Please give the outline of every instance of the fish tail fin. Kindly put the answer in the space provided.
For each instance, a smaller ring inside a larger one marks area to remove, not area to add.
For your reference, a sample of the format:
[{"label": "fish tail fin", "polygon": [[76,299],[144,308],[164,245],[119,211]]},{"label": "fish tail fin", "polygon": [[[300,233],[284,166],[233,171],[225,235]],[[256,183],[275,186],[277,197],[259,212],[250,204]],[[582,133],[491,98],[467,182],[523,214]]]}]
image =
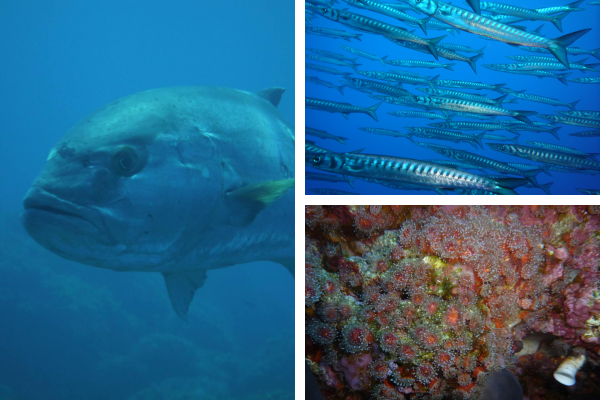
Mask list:
[{"label": "fish tail fin", "polygon": [[483,148],[484,150],[483,142],[482,144],[482,140],[484,137],[486,132],[483,132],[475,136],[474,140],[478,143],[482,150]]},{"label": "fish tail fin", "polygon": [[558,78],[557,79],[563,84],[568,86],[568,84],[566,78],[572,74],[570,71],[569,73],[557,74],[556,74]]},{"label": "fish tail fin", "polygon": [[600,48],[597,49],[593,50],[592,51],[592,56],[596,57],[594,58],[600,59]]},{"label": "fish tail fin", "polygon": [[356,34],[355,37],[357,40],[361,41],[363,40],[359,37],[363,35],[361,34]]},{"label": "fish tail fin", "polygon": [[495,88],[493,90],[498,92],[500,93],[504,93],[501,91],[501,87],[502,88],[507,84],[505,83],[501,84],[499,84],[491,85]]},{"label": "fish tail fin", "polygon": [[443,67],[446,69],[451,70],[449,71],[454,71],[452,67],[452,66],[456,64],[454,63],[449,63],[451,64],[447,64]]},{"label": "fish tail fin", "polygon": [[557,28],[561,33],[563,32],[562,27],[562,19],[566,17],[571,11],[567,11],[562,14],[558,15],[554,17],[550,20]]},{"label": "fish tail fin", "polygon": [[509,94],[504,94],[504,95],[492,100],[499,106],[501,106],[501,105],[508,95]]},{"label": "fish tail fin", "polygon": [[348,86],[344,85],[341,85],[337,87],[338,91],[343,95],[344,95],[343,89]]},{"label": "fish tail fin", "polygon": [[578,0],[574,2],[566,5],[570,10],[575,11],[580,11],[584,9],[577,9],[577,7],[585,0]]},{"label": "fish tail fin", "polygon": [[446,35],[435,38],[432,38],[427,40],[427,44],[426,46],[431,54],[433,55],[436,60],[438,60],[438,54],[437,49],[434,44],[436,44],[444,38],[446,37]]},{"label": "fish tail fin", "polygon": [[479,54],[483,55],[484,49],[488,46],[485,46],[480,49],[478,51]]},{"label": "fish tail fin", "polygon": [[[597,63],[593,64],[588,64],[584,66],[587,67],[589,71],[598,72],[598,70],[594,69],[599,66],[600,66],[600,63]],[[581,70],[584,71],[586,70]]]},{"label": "fish tail fin", "polygon": [[370,116],[376,121],[378,122],[378,120],[377,116],[375,112],[377,109],[383,102],[380,102],[366,109],[366,113]]},{"label": "fish tail fin", "polygon": [[345,177],[346,182],[353,188],[354,188],[354,181],[357,179],[355,178]]},{"label": "fish tail fin", "polygon": [[558,135],[558,130],[561,129],[561,126],[559,126],[552,129],[548,131],[550,132],[550,133],[559,140],[560,140],[560,137]]},{"label": "fish tail fin", "polygon": [[551,193],[549,189],[553,184],[555,182],[551,182],[541,185],[541,189],[545,191],[547,193],[545,194],[551,195]]},{"label": "fish tail fin", "polygon": [[338,138],[334,139],[343,145],[347,145],[346,144],[345,140],[348,140],[348,138],[344,137],[336,137]]},{"label": "fish tail fin", "polygon": [[512,141],[516,144],[519,144],[518,139],[520,136],[521,135],[517,133],[517,136],[513,138],[509,139]]},{"label": "fish tail fin", "polygon": [[418,24],[425,34],[426,35],[427,35],[427,31],[426,26],[429,21],[431,18],[431,16],[428,16],[428,17],[418,20]]},{"label": "fish tail fin", "polygon": [[385,66],[385,62],[388,56],[387,55],[383,57],[380,59],[380,60],[383,66]]},{"label": "fish tail fin", "polygon": [[481,58],[483,54],[478,54],[478,55],[468,58],[468,63],[475,73],[476,74],[477,74],[476,67],[476,61],[480,58]]},{"label": "fish tail fin", "polygon": [[575,111],[575,107],[580,100],[577,100],[577,101],[570,103],[567,104],[570,109],[574,111]]},{"label": "fish tail fin", "polygon": [[431,87],[429,88],[435,89],[435,85],[434,87],[435,82],[439,76],[439,75],[436,76],[428,80],[428,85]]},{"label": "fish tail fin", "polygon": [[532,123],[527,117],[528,116],[534,115],[538,113],[534,111],[524,111],[520,110],[515,112],[519,113],[517,115],[512,118],[514,118],[527,123],[529,124],[533,124]]},{"label": "fish tail fin", "polygon": [[548,167],[542,167],[541,169],[544,171],[541,171],[547,175],[552,177],[551,173],[548,171]]},{"label": "fish tail fin", "polygon": [[500,195],[518,195],[518,193],[512,189],[498,186],[500,187],[498,189],[490,190],[494,193],[496,193]]},{"label": "fish tail fin", "polygon": [[591,30],[591,28],[585,29],[570,33],[559,37],[553,40],[555,43],[551,45],[548,49],[564,66],[570,69],[570,66],[568,61],[566,47],[570,45],[575,41],[585,34]]}]

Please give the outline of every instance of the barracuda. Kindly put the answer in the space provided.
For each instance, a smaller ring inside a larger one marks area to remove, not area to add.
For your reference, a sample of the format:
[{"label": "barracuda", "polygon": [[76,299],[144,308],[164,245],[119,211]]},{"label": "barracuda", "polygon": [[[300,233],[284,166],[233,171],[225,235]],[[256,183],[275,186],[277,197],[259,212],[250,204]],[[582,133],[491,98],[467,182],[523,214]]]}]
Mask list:
[{"label": "barracuda", "polygon": [[454,111],[452,115],[456,117],[462,118],[473,119],[489,121],[493,121],[495,118],[495,116],[488,116],[471,113],[465,112],[460,112]]},{"label": "barracuda", "polygon": [[514,111],[495,106],[465,100],[455,99],[451,99],[440,97],[414,96],[414,101],[419,104],[433,108],[454,111],[459,111],[472,112],[485,115],[509,116],[527,123],[532,123],[526,116],[537,114],[537,112],[531,111]]},{"label": "barracuda", "polygon": [[397,131],[379,128],[376,128],[362,127],[357,129],[370,133],[388,136],[395,137],[400,137],[405,138],[409,140],[414,143],[414,142],[411,136]]},{"label": "barracuda", "polygon": [[391,112],[388,112],[388,114],[398,117],[427,118],[425,119],[441,119],[449,121],[453,118],[454,114],[449,116],[446,114],[442,115],[435,113],[431,112],[409,111],[395,111]]},{"label": "barracuda", "polygon": [[316,137],[323,139],[329,139],[334,140],[344,145],[346,144],[345,142],[348,138],[343,137],[334,135],[322,130],[314,129],[316,128],[305,127],[305,135],[308,135]]},{"label": "barracuda", "polygon": [[501,88],[507,84],[505,83],[500,83],[496,85],[490,85],[486,83],[476,82],[460,81],[456,81],[445,79],[438,79],[432,82],[436,86],[446,87],[460,89],[467,89],[482,90],[484,89],[491,90],[502,93]]},{"label": "barracuda", "polygon": [[305,161],[308,166],[335,173],[363,178],[379,179],[397,182],[402,182],[443,189],[449,188],[478,189],[492,191],[499,194],[518,194],[511,189],[500,186],[494,181],[477,175],[431,163],[422,162],[418,160],[388,156],[349,153],[341,154],[328,153],[330,154],[306,155]]},{"label": "barracuda", "polygon": [[526,143],[534,147],[551,150],[557,151],[565,153],[572,154],[588,158],[593,157],[599,153],[587,153],[577,150],[573,148],[561,146],[554,144],[542,142],[530,141],[523,141]]},{"label": "barracuda", "polygon": [[310,52],[332,58],[336,58],[340,60],[351,61],[355,60],[355,58],[351,58],[344,55],[329,51],[318,49],[310,48],[305,49],[309,51],[311,51]]},{"label": "barracuda", "polygon": [[588,78],[584,78],[570,79],[569,81],[578,83],[589,84],[600,84],[600,77],[592,77]]},{"label": "barracuda", "polygon": [[560,6],[541,8],[535,9],[538,13],[545,14],[554,14],[566,11],[584,11],[584,9],[580,8],[578,8],[578,5],[583,2],[583,0],[579,0],[572,3],[568,4],[564,6]]},{"label": "barracuda", "polygon": [[412,100],[412,96],[392,97],[394,96],[382,96],[372,95],[368,97],[370,97],[377,100],[381,100],[390,104],[407,106],[417,108],[421,108],[427,110],[431,108],[416,103]]},{"label": "barracuda", "polygon": [[316,145],[314,141],[309,140],[305,139],[305,153],[324,154],[329,153],[332,151],[323,148]]},{"label": "barracuda", "polygon": [[600,120],[600,111],[559,111],[560,114],[566,115],[572,117],[583,118],[587,119]]},{"label": "barracuda", "polygon": [[321,181],[332,182],[336,183],[337,182],[342,182],[347,183],[354,188],[354,180],[356,179],[336,175],[324,174],[312,172],[305,172],[305,179],[310,180]]},{"label": "barracuda", "polygon": [[[581,55],[588,54],[600,59],[600,48],[593,50],[589,50],[583,49],[576,47],[566,47],[567,54],[574,55]],[[525,51],[541,53],[552,53],[548,49],[544,48],[529,46],[522,46],[518,48]]]},{"label": "barracuda", "polygon": [[553,39],[548,39],[538,35],[521,30],[509,25],[507,25],[443,2],[435,0],[402,0],[403,2],[411,5],[417,10],[422,12],[459,29],[500,41],[511,44],[544,48],[549,50],[562,64],[569,68],[569,64],[565,47],[571,44],[580,37],[591,30],[589,28],[575,32]]},{"label": "barracuda", "polygon": [[356,67],[361,65],[362,64],[348,63],[339,59],[310,54],[306,54],[305,57],[308,60],[321,62],[340,66],[344,67],[348,67],[353,69],[357,71]]},{"label": "barracuda", "polygon": [[595,161],[579,156],[567,154],[562,152],[520,145],[510,145],[504,144],[488,143],[488,146],[493,150],[503,153],[543,163],[560,165],[572,168],[581,169],[596,170],[600,171],[600,162]]},{"label": "barracuda", "polygon": [[561,33],[562,31],[562,26],[561,22],[563,18],[567,16],[570,12],[568,11],[560,15],[554,16],[540,13],[534,10],[519,7],[507,4],[488,2],[481,2],[480,5],[481,9],[497,14],[513,16],[528,20],[540,20],[552,22]]},{"label": "barracuda", "polygon": [[387,57],[386,55],[382,58],[355,48],[349,47],[351,46],[340,45],[341,48],[349,52],[364,58],[369,59],[375,61],[380,61],[385,67],[385,61]]},{"label": "barracuda", "polygon": [[552,122],[565,124],[569,125],[587,127],[596,128],[600,128],[600,120],[595,120],[582,118],[572,117],[561,115],[546,115],[538,114],[537,116],[541,118]]},{"label": "barracuda", "polygon": [[502,103],[508,95],[506,94],[496,99],[490,99],[484,96],[469,93],[465,93],[451,90],[436,89],[426,88],[417,88],[417,90],[436,96],[453,98],[466,100],[473,101],[480,103],[490,104],[496,106],[501,107]]},{"label": "barracuda", "polygon": [[310,82],[314,84],[316,84],[329,88],[334,88],[338,90],[344,96],[343,89],[347,86],[343,85],[339,86],[335,85],[334,84],[320,79],[316,77],[306,76],[305,77],[306,82]]},{"label": "barracuda", "polygon": [[382,80],[404,83],[407,83],[415,85],[426,85],[434,88],[432,81],[434,81],[439,75],[431,79],[428,79],[424,77],[418,77],[410,75],[404,75],[399,73],[395,73],[378,71],[358,71],[358,74],[372,78]]},{"label": "barracuda", "polygon": [[[517,55],[515,56],[507,56],[505,57],[516,61],[527,62],[542,62],[555,63],[556,61],[555,57],[545,56],[533,56]],[[585,62],[588,58],[576,61],[570,61],[570,65],[577,64],[581,64]]]},{"label": "barracuda", "polygon": [[483,145],[481,141],[483,137],[483,133],[479,135],[474,136],[458,132],[449,131],[431,128],[415,127],[403,127],[408,131],[412,133],[412,135],[423,138],[427,138],[434,139],[451,141],[456,143],[465,142],[470,143],[476,150],[477,148],[476,143],[480,145],[483,150]]},{"label": "barracuda", "polygon": [[579,189],[579,188],[575,190],[577,190],[584,194],[589,195],[600,195],[600,189]]},{"label": "barracuda", "polygon": [[452,122],[437,123],[433,123],[427,124],[430,126],[447,129],[464,130],[470,131],[473,130],[482,130],[484,133],[488,131],[502,130],[506,130],[516,134],[518,134],[518,132],[505,125],[497,123],[482,123],[472,122],[454,121]]},{"label": "barracuda", "polygon": [[363,88],[367,88],[379,93],[386,94],[392,96],[400,96],[411,95],[411,93],[397,86],[388,85],[380,82],[363,79],[355,78],[349,78],[349,82],[353,82],[354,87]]},{"label": "barracuda", "polygon": [[[483,55],[481,54],[472,57],[468,57],[458,53],[452,50],[444,49],[436,46],[437,51],[439,56],[446,59],[451,60],[467,62],[477,75],[476,66],[476,61]],[[397,40],[389,38],[387,39],[400,46],[418,51],[429,54],[429,52],[425,46],[419,44],[401,40]]]},{"label": "barracuda", "polygon": [[457,44],[449,43],[440,43],[435,46],[450,50],[467,52],[476,53],[482,55],[484,54],[484,49],[488,46],[485,46],[478,50],[476,49],[470,48],[472,47]]},{"label": "barracuda", "polygon": [[327,74],[338,75],[349,76],[352,74],[348,72],[342,72],[335,69],[330,68],[315,64],[305,64],[305,68],[308,69],[320,72],[329,73]]},{"label": "barracuda", "polygon": [[426,24],[430,19],[431,17],[420,19],[405,13],[393,5],[378,2],[369,0],[343,0],[347,3],[357,8],[361,8],[394,18],[401,21],[411,22],[420,27],[427,36]]},{"label": "barracuda", "polygon": [[445,36],[429,39],[420,37],[402,28],[396,27],[371,18],[366,17],[362,15],[326,7],[319,7],[316,12],[330,20],[335,21],[355,29],[385,36],[390,38],[412,42],[425,45],[437,61],[438,56],[435,44],[442,40]]},{"label": "barracuda", "polygon": [[[460,31],[453,27],[440,21],[429,19],[431,20],[428,20],[426,24],[425,23],[427,29],[434,30],[439,30],[439,31],[443,30],[447,31],[453,36],[454,36],[454,32],[460,33]],[[414,22],[408,21],[404,21],[404,23],[410,26],[417,27],[419,27],[419,24]]]},{"label": "barracuda", "polygon": [[408,67],[427,68],[431,69],[436,68],[444,68],[453,71],[452,66],[456,64],[453,63],[449,64],[442,64],[434,62],[423,61],[417,60],[407,60],[404,59],[400,60],[390,60],[385,62],[390,65]]},{"label": "barracuda", "polygon": [[591,131],[587,131],[569,134],[569,136],[584,137],[599,137],[600,135],[600,130],[594,130],[596,131],[589,130]]},{"label": "barracuda", "polygon": [[339,30],[327,28],[311,27],[305,27],[305,33],[307,34],[311,33],[316,35],[329,37],[336,38],[340,38],[346,40],[350,42],[352,38],[361,41],[360,37],[363,34],[354,34]]},{"label": "barracuda", "polygon": [[[563,64],[556,62],[526,62],[524,63],[502,64],[494,64],[497,66],[502,66],[502,70],[513,71],[530,71],[534,70],[551,71],[562,71],[570,69],[575,70],[588,71],[599,72],[593,68],[599,64],[592,64],[586,65],[578,63],[570,63],[570,68],[566,68]],[[500,70],[499,68],[495,70]]]},{"label": "barracuda", "polygon": [[305,102],[305,106],[306,108],[335,113],[341,113],[348,120],[348,114],[353,113],[365,113],[378,122],[377,116],[375,112],[381,103],[375,105],[367,108],[363,108],[346,103],[342,103],[319,99],[306,97]]},{"label": "barracuda", "polygon": [[[477,75],[477,65],[474,63],[483,55],[481,54],[472,57],[468,57],[458,53],[452,50],[444,49],[436,46],[437,50],[439,56],[447,60],[458,61],[462,61],[467,63],[471,68]],[[398,40],[387,38],[393,43],[397,44],[399,46],[429,54],[429,52],[426,47],[417,43],[408,42],[404,40]]]},{"label": "barracuda", "polygon": [[501,68],[502,64],[484,64],[483,67],[501,72],[516,74],[530,75],[535,76],[542,78],[554,78],[558,80],[565,85],[569,86],[568,85],[566,78],[571,75],[571,73],[557,74],[548,71],[540,70],[526,70],[510,69]]},{"label": "barracuda", "polygon": [[498,121],[496,122],[502,124],[505,126],[509,127],[509,129],[517,131],[542,132],[546,132],[550,133],[554,136],[559,140],[558,131],[562,127],[556,127],[552,125],[548,124],[543,124],[536,122],[531,123],[533,124],[528,124],[520,122]]},{"label": "barracuda", "polygon": [[322,195],[360,195],[357,193],[347,192],[335,189],[323,188],[318,188],[314,189],[308,189],[311,191],[317,194]]},{"label": "barracuda", "polygon": [[555,106],[562,106],[570,108],[571,110],[575,110],[575,106],[580,100],[570,103],[563,102],[559,100],[554,99],[542,96],[522,93],[513,92],[512,95],[520,99],[547,104]]},{"label": "barracuda", "polygon": [[504,136],[498,135],[489,134],[485,133],[483,137],[484,140],[504,141],[511,141],[515,143],[516,144],[518,144],[518,140],[517,140],[520,135],[516,133],[517,136],[513,138],[509,138]]}]

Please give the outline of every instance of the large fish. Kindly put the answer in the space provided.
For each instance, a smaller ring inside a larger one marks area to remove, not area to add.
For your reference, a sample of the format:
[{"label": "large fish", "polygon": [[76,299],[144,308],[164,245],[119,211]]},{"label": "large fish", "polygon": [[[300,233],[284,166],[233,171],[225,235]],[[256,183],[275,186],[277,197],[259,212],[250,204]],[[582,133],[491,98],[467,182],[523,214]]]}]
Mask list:
[{"label": "large fish", "polygon": [[24,198],[23,224],[30,236],[44,247],[64,258],[97,267],[120,271],[158,272],[163,274],[172,305],[177,314],[185,319],[195,292],[205,281],[207,270],[267,259],[282,264],[293,274],[294,266],[294,176],[294,132],[276,108],[284,89],[274,88],[254,93],[218,87],[176,87],[151,90],[131,95],[106,105],[84,119],[65,134],[50,152],[45,166]]}]

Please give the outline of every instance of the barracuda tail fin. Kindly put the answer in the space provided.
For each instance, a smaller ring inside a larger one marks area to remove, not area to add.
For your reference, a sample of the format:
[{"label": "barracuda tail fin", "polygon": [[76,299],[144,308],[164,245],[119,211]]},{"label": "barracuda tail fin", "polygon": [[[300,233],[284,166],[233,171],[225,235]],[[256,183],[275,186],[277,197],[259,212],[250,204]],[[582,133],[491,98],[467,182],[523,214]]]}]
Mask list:
[{"label": "barracuda tail fin", "polygon": [[577,100],[577,101],[570,103],[567,104],[568,107],[573,111],[575,111],[575,107],[580,100]]},{"label": "barracuda tail fin", "polygon": [[343,145],[346,145],[345,140],[348,140],[348,138],[344,137],[337,137],[334,139]]},{"label": "barracuda tail fin", "polygon": [[426,47],[436,60],[438,60],[438,54],[437,49],[435,46],[437,43],[447,36],[448,35],[446,35],[435,38],[428,39]]},{"label": "barracuda tail fin", "polygon": [[[355,38],[360,41],[361,41],[363,40],[359,37],[363,35],[361,34],[356,34],[354,38]],[[349,39],[348,41],[350,41]]]},{"label": "barracuda tail fin", "polygon": [[571,11],[567,11],[562,14],[558,15],[554,17],[550,20],[557,28],[561,33],[563,32],[562,27],[562,19],[566,17],[570,12]]},{"label": "barracuda tail fin", "polygon": [[549,130],[548,132],[550,133],[559,140],[560,140],[560,138],[557,133],[560,128],[561,130],[561,127],[560,126]]},{"label": "barracuda tail fin", "polygon": [[482,150],[483,148],[484,150],[483,142],[482,144],[482,140],[484,137],[486,132],[483,132],[475,136],[473,140],[474,140],[478,143]]},{"label": "barracuda tail fin", "polygon": [[518,136],[515,137],[510,139],[512,141],[516,144],[519,144],[518,139],[520,136],[520,134],[518,133],[514,133]]},{"label": "barracuda tail fin", "polygon": [[582,11],[585,9],[576,8],[585,0],[579,0],[572,3],[567,4],[566,6],[572,11]]},{"label": "barracuda tail fin", "polygon": [[427,34],[426,26],[430,19],[431,19],[430,15],[429,17],[424,18],[420,20],[417,22],[419,26],[423,31],[425,34],[426,36]]},{"label": "barracuda tail fin", "polygon": [[507,84],[505,83],[501,84],[499,84],[491,85],[495,88],[493,90],[498,92],[500,93],[504,93],[501,89]]},{"label": "barracuda tail fin", "polygon": [[454,71],[452,67],[452,66],[456,64],[454,63],[449,63],[451,64],[447,64],[443,67],[446,69],[451,70],[449,71]]},{"label": "barracuda tail fin", "polygon": [[591,28],[585,29],[570,33],[559,37],[553,40],[555,43],[549,46],[548,50],[566,67],[570,69],[570,66],[568,61],[566,47],[570,45],[574,42],[579,38],[591,30]]},{"label": "barracuda tail fin", "polygon": [[485,46],[483,47],[477,51],[477,52],[483,56],[484,52],[483,54],[485,48],[488,46]]},{"label": "barracuda tail fin", "polygon": [[600,48],[594,50],[593,49],[592,54],[595,58],[600,59]]},{"label": "barracuda tail fin", "polygon": [[557,75],[557,79],[563,84],[568,86],[568,84],[566,78],[573,73],[564,73],[562,74],[555,74]]},{"label": "barracuda tail fin", "polygon": [[341,85],[337,87],[338,91],[343,95],[344,95],[343,89],[347,86],[345,85]]},{"label": "barracuda tail fin", "polygon": [[477,75],[476,66],[476,61],[480,58],[481,58],[483,54],[478,54],[478,55],[468,58],[468,62],[470,66]]},{"label": "barracuda tail fin", "polygon": [[355,178],[345,177],[346,182],[353,188],[354,188],[354,181],[357,179]]},{"label": "barracuda tail fin", "polygon": [[508,95],[509,94],[504,94],[504,95],[493,100],[496,104],[497,106],[501,106],[503,102],[506,98]]},{"label": "barracuda tail fin", "polygon": [[555,182],[551,182],[541,185],[541,189],[545,191],[547,193],[545,194],[551,195],[551,193],[549,189],[553,184]]},{"label": "barracuda tail fin", "polygon": [[377,104],[372,106],[365,109],[365,113],[366,113],[370,116],[376,121],[378,122],[378,120],[377,116],[375,112],[377,109],[382,103],[383,102],[381,102]]},{"label": "barracuda tail fin", "polygon": [[428,80],[428,85],[429,85],[431,89],[435,89],[435,85],[434,87],[435,82],[439,77],[439,75],[436,76]]},{"label": "barracuda tail fin", "polygon": [[526,111],[518,110],[520,111],[515,111],[519,114],[513,117],[513,118],[517,119],[521,121],[525,122],[529,124],[534,124],[526,117],[529,116],[534,115],[538,113],[534,111]]},{"label": "barracuda tail fin", "polygon": [[[588,68],[586,69],[589,71],[598,72],[598,70],[594,69],[599,66],[600,66],[600,63],[596,63],[594,64],[588,64],[584,66]],[[583,73],[586,70],[582,70]]]},{"label": "barracuda tail fin", "polygon": [[383,66],[385,66],[385,62],[388,56],[387,55],[383,57],[380,59],[380,60]]},{"label": "barracuda tail fin", "polygon": [[358,72],[358,69],[355,67],[363,65],[361,64],[350,64],[352,65],[348,65],[355,71]]},{"label": "barracuda tail fin", "polygon": [[467,0],[467,2],[476,14],[481,14],[480,7],[480,0]]}]

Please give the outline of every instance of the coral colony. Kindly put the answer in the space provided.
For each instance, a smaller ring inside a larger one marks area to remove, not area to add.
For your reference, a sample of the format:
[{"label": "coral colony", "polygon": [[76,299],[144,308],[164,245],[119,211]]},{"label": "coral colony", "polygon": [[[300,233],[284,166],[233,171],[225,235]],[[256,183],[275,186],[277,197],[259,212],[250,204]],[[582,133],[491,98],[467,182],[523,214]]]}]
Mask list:
[{"label": "coral colony", "polygon": [[[549,378],[567,356],[586,353],[589,364],[596,365],[600,359],[600,285],[599,272],[600,206],[306,206],[305,283],[306,327],[306,358],[326,398],[357,399],[478,399],[490,373],[505,367],[519,378],[529,399],[545,399],[545,394],[527,376],[546,374]],[[536,332],[554,338],[552,349],[515,356],[524,337]]]}]

